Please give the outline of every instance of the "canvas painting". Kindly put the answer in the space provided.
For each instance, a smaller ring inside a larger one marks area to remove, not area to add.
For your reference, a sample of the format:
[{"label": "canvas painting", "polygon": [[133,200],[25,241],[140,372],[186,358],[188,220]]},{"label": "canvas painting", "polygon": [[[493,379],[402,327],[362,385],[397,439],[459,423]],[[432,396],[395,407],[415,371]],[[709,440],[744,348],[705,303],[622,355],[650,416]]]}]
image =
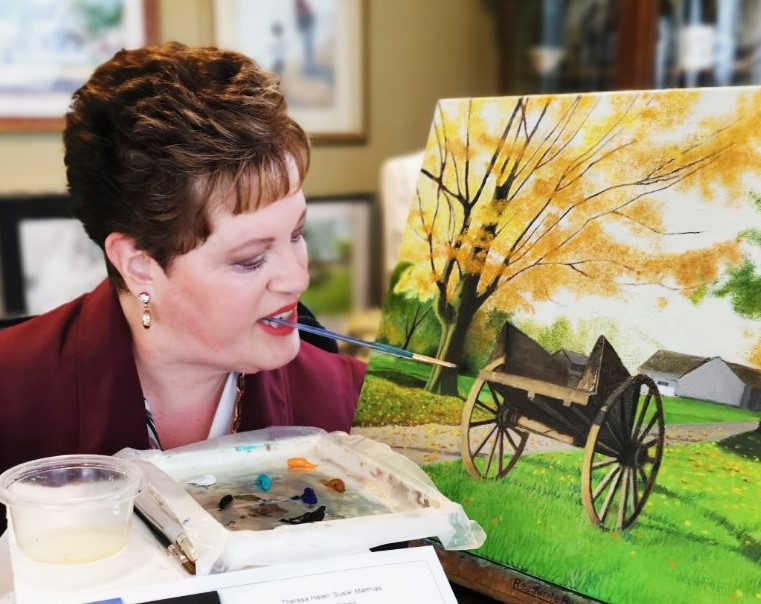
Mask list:
[{"label": "canvas painting", "polygon": [[489,535],[476,555],[589,598],[617,604],[760,601],[761,586],[761,89],[749,87],[444,100],[437,104],[398,259],[386,298],[377,340],[457,364],[456,370],[373,353],[352,432],[380,439],[420,463],[447,497],[459,502]]}]

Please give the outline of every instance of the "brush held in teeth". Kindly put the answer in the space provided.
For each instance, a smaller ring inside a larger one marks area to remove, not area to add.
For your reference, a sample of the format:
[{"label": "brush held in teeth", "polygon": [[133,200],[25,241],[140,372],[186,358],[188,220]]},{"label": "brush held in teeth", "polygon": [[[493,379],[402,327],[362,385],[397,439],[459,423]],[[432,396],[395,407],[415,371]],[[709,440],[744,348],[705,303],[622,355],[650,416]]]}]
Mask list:
[{"label": "brush held in teeth", "polygon": [[382,343],[366,341],[355,337],[339,334],[323,328],[290,321],[282,318],[273,317],[260,320],[274,326],[278,325],[284,326],[319,335],[332,339],[342,341],[369,348],[376,351],[401,357],[411,359],[430,364],[434,364],[451,368],[457,368],[456,364],[425,355],[408,351],[404,349]]}]

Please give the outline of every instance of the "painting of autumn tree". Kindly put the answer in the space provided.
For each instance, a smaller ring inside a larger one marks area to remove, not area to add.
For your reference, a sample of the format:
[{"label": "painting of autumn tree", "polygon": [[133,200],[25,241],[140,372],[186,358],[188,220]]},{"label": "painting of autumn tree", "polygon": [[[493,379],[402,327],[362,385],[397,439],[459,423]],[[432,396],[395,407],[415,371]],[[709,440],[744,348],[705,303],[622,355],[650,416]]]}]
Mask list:
[{"label": "painting of autumn tree", "polygon": [[[464,100],[439,102],[436,113],[400,259],[413,263],[396,285],[397,292],[408,291],[431,301],[441,328],[436,357],[459,364],[465,336],[477,311],[486,305],[509,311],[526,310],[538,301],[550,300],[561,289],[582,293],[588,290],[610,295],[645,284],[658,284],[690,298],[715,281],[725,267],[740,262],[739,242],[734,239],[713,242],[704,248],[684,250],[668,241],[684,234],[664,227],[664,193],[675,195],[694,189],[711,205],[731,205],[748,196],[744,176],[758,168],[757,148],[761,131],[751,127],[761,114],[761,94],[755,90],[728,100],[722,113],[703,117],[700,112],[701,95],[697,92],[681,94],[677,103],[667,95],[648,93]],[[456,371],[439,366],[431,373],[425,388],[441,394],[456,394]],[[691,203],[692,195],[684,195],[685,204]]]},{"label": "painting of autumn tree", "polygon": [[396,265],[386,298],[377,340],[455,364],[453,368],[373,353],[351,432],[384,442],[419,463],[442,491],[485,529],[488,537],[476,556],[560,588],[552,600],[575,602],[570,593],[618,604],[761,600],[761,421],[761,87],[735,87],[442,100],[437,104]]}]

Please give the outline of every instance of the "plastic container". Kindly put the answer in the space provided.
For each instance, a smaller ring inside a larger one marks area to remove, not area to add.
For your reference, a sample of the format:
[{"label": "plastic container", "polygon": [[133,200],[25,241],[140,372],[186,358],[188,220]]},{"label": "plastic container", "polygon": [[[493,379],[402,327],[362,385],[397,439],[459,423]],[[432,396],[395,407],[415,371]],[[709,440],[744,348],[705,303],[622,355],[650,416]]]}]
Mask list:
[{"label": "plastic container", "polygon": [[15,539],[21,551],[31,559],[41,562],[57,564],[77,564],[97,561],[119,553],[127,546],[131,530],[135,497],[144,486],[143,473],[137,465],[125,459],[101,455],[63,455],[30,461],[16,466],[0,474],[0,499],[8,508]]}]

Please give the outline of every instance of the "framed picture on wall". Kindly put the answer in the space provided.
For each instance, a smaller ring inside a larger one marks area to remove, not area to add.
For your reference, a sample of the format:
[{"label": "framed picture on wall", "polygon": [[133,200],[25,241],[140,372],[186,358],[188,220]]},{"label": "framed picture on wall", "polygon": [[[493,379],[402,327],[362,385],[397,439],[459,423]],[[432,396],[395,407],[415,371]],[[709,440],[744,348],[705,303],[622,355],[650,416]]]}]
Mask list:
[{"label": "framed picture on wall", "polygon": [[307,217],[305,233],[309,256],[310,287],[302,296],[303,301],[321,321],[339,321],[353,312],[366,309],[375,302],[376,261],[378,254],[374,253],[375,241],[371,231],[374,207],[372,195],[354,195],[349,196],[309,197],[307,204]]},{"label": "framed picture on wall", "polygon": [[2,278],[3,308],[6,315],[36,315],[51,309],[90,290],[106,276],[105,262],[100,248],[88,238],[79,221],[71,217],[68,210],[68,199],[66,195],[51,195],[0,199],[0,263]]},{"label": "framed picture on wall", "polygon": [[314,142],[361,142],[365,141],[364,38],[365,0],[214,0],[216,46],[241,52],[253,58],[263,67],[277,74],[287,99],[290,114],[307,131]]},{"label": "framed picture on wall", "polygon": [[12,0],[0,0],[0,131],[40,131],[62,129],[64,116],[73,93],[87,80],[95,67],[109,59],[120,49],[137,47],[157,41],[157,0],[36,0],[32,2],[19,2]]}]

